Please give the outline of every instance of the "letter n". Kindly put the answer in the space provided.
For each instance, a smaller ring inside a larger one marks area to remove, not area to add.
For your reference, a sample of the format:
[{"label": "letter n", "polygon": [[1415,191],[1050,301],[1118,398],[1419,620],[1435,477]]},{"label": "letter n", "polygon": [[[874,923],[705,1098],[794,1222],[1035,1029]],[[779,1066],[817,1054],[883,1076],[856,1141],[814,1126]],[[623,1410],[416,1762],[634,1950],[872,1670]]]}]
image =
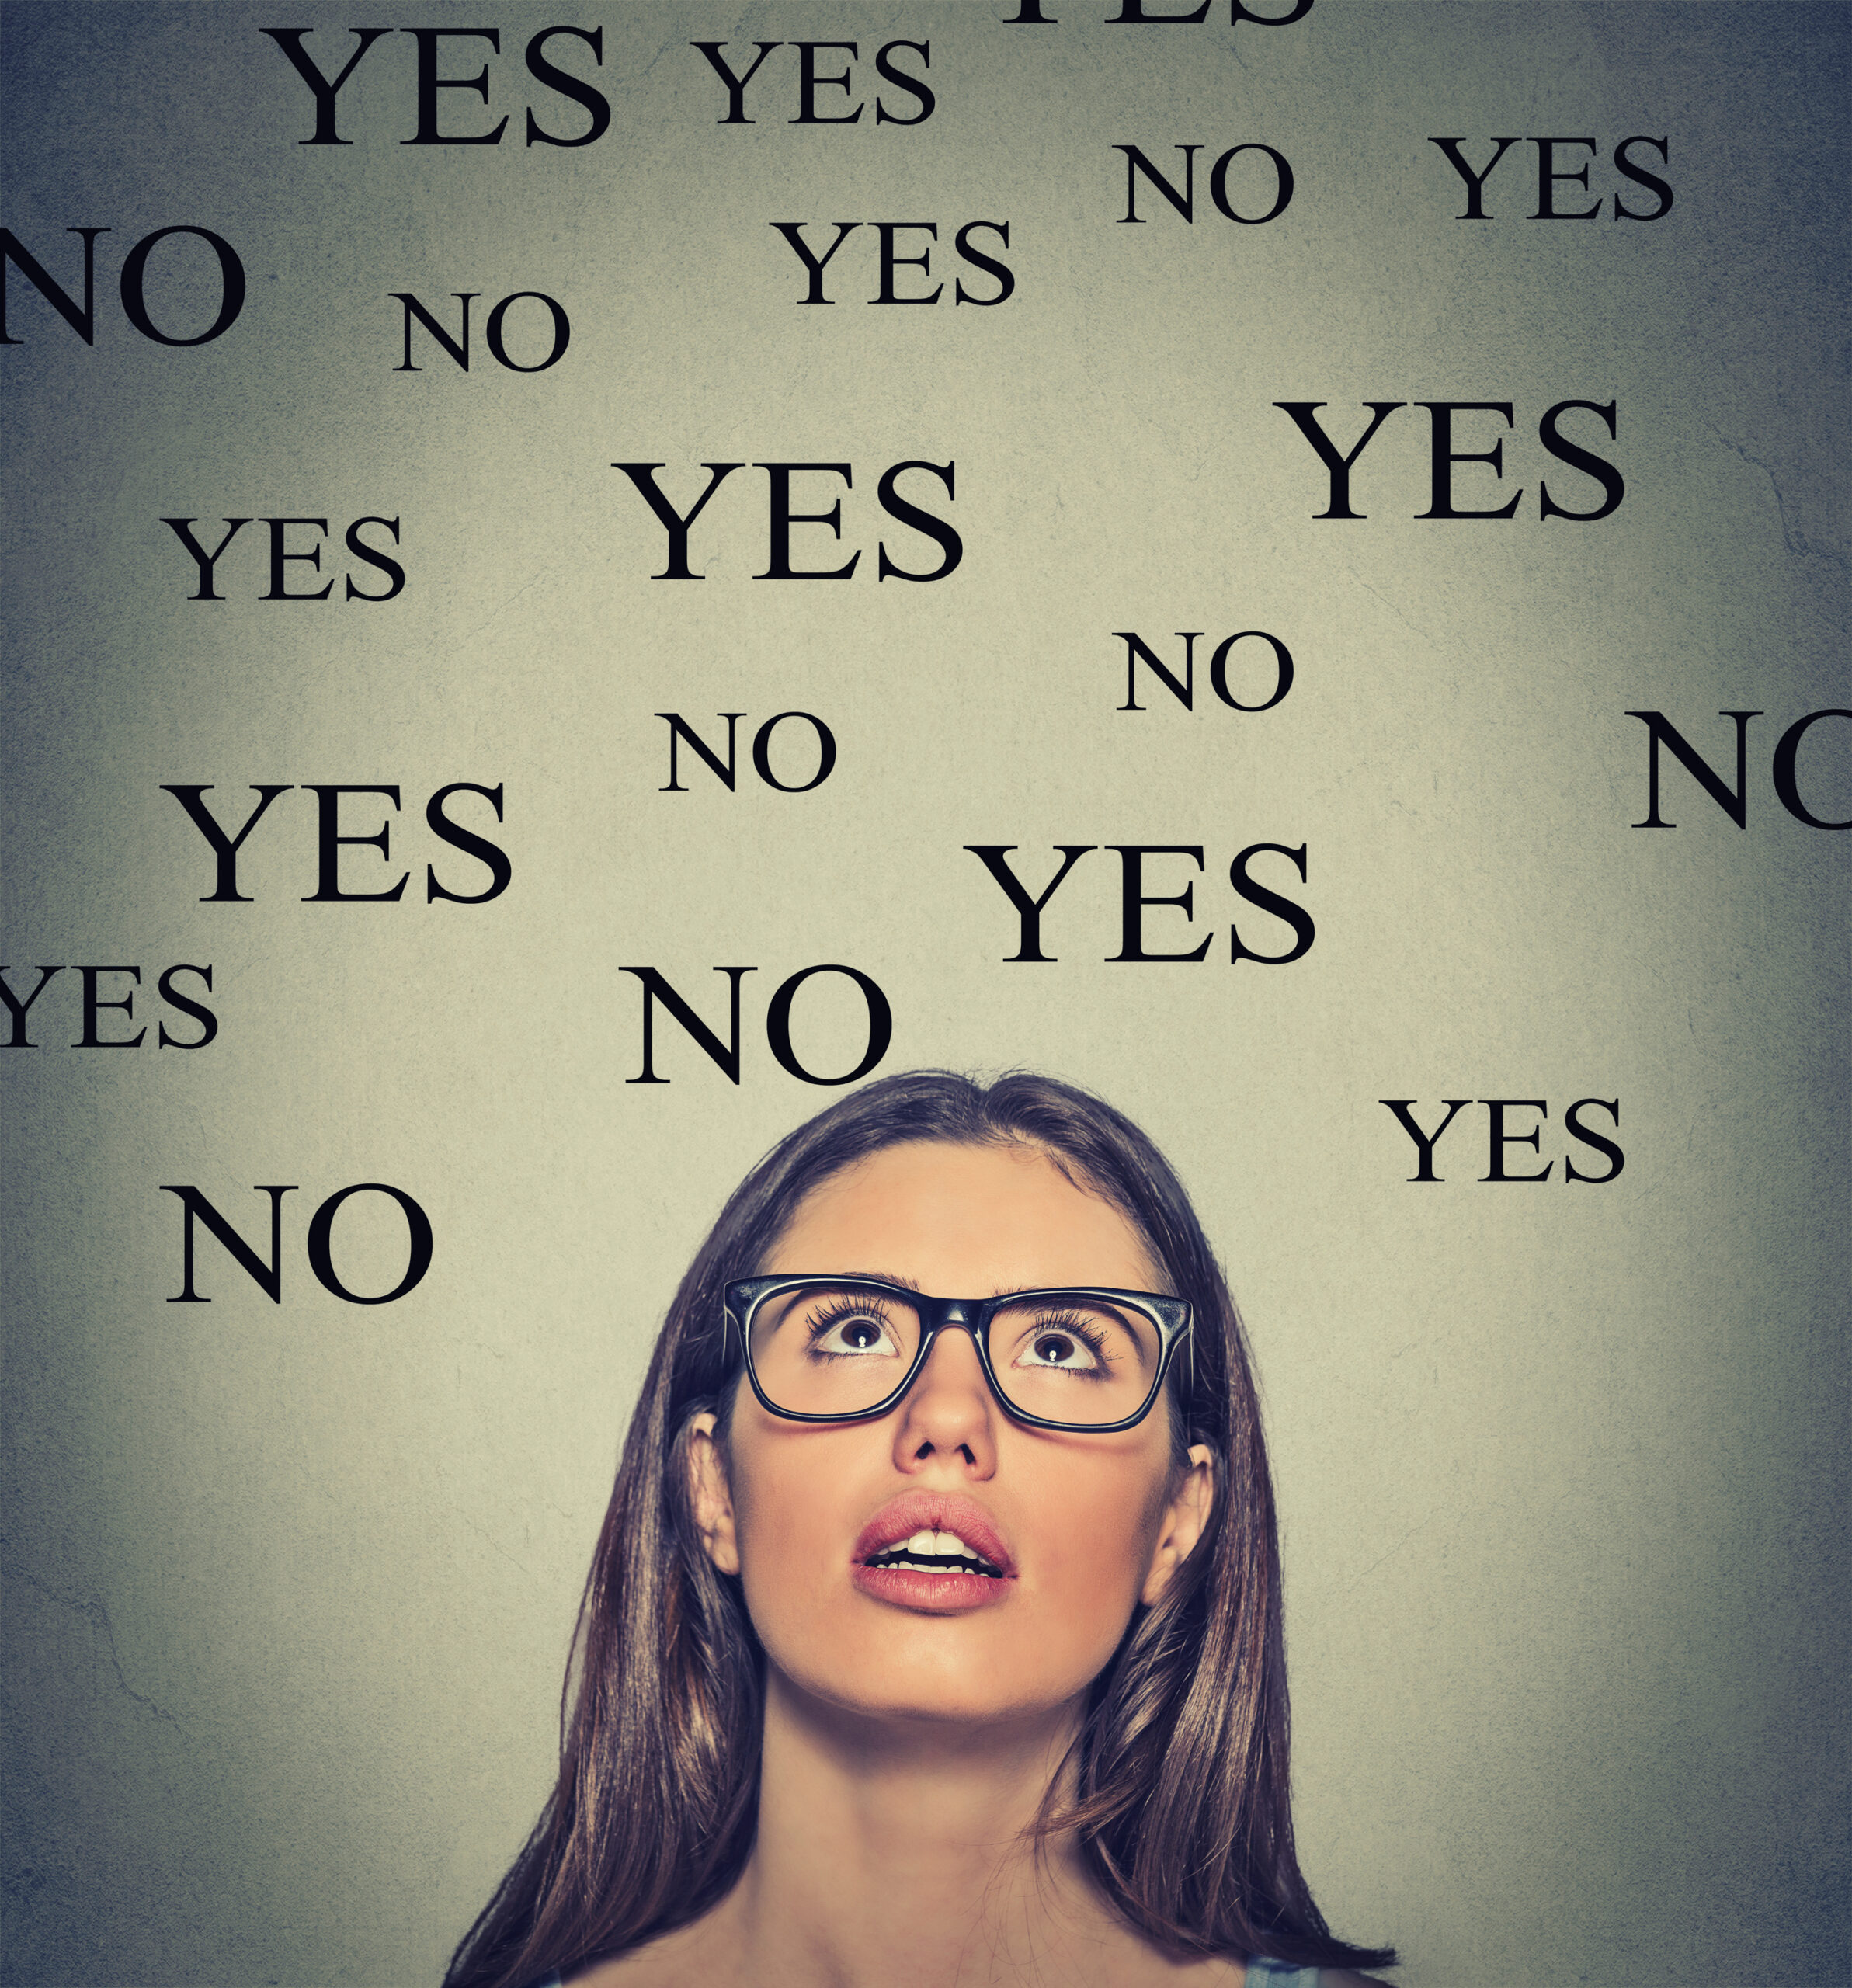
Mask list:
[{"label": "letter n", "polygon": [[470,306],[471,300],[481,293],[451,293],[463,304],[460,339],[454,339],[419,300],[409,293],[388,293],[389,296],[401,302],[403,308],[403,363],[394,371],[416,371],[424,370],[412,362],[412,341],[414,317],[462,370],[469,371]]},{"label": "letter n", "polygon": [[94,345],[94,244],[96,235],[111,229],[69,228],[64,231],[79,233],[84,242],[84,301],[81,309],[54,280],[9,229],[0,228],[0,343],[15,344],[23,342],[7,333],[5,310],[5,268],[10,261],[88,345]]},{"label": "letter n", "polygon": [[1145,707],[1137,704],[1135,693],[1136,664],[1141,659],[1154,675],[1187,710],[1193,708],[1194,641],[1202,631],[1176,631],[1186,644],[1185,669],[1181,681],[1139,635],[1130,631],[1114,631],[1115,638],[1127,643],[1127,703],[1116,708],[1123,711],[1143,711]]},{"label": "letter n", "polygon": [[183,1209],[183,1290],[169,1302],[209,1302],[212,1301],[196,1293],[194,1286],[195,1219],[203,1223],[237,1263],[276,1304],[281,1304],[282,1262],[280,1243],[281,1195],[296,1190],[294,1184],[259,1186],[255,1190],[271,1197],[270,1261],[268,1267],[195,1185],[162,1185],[160,1191],[175,1193],[182,1201]]},{"label": "letter n", "polygon": [[1625,714],[1636,717],[1647,725],[1649,736],[1649,815],[1645,820],[1631,825],[1636,828],[1674,828],[1677,825],[1662,819],[1659,814],[1659,747],[1663,743],[1741,830],[1746,828],[1746,725],[1750,718],[1762,713],[1753,711],[1719,712],[1735,720],[1736,732],[1736,787],[1733,792],[1691,744],[1657,711],[1628,711]]},{"label": "letter n", "polygon": [[1141,172],[1149,185],[1156,189],[1187,222],[1193,222],[1194,194],[1194,153],[1201,147],[1198,144],[1177,144],[1172,148],[1185,154],[1185,187],[1181,193],[1138,146],[1116,144],[1112,148],[1121,151],[1127,158],[1127,214],[1120,218],[1121,224],[1143,224],[1145,218],[1136,213],[1137,176]]},{"label": "letter n", "polygon": [[641,1075],[625,1081],[632,1083],[655,1083],[669,1081],[653,1072],[653,1026],[655,1003],[658,1000],[696,1044],[735,1086],[740,1082],[740,982],[744,974],[757,969],[750,966],[715,968],[729,976],[731,996],[730,1042],[724,1044],[656,968],[624,967],[620,970],[638,977],[645,987],[642,1024],[643,1065]]}]

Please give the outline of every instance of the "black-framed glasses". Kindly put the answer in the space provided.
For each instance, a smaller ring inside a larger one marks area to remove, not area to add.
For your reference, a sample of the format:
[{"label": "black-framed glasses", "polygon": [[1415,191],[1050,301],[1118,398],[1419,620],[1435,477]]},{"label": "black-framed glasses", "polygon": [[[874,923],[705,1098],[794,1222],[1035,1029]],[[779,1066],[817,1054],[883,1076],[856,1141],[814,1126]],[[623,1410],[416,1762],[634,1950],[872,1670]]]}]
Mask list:
[{"label": "black-framed glasses", "polygon": [[724,1286],[726,1315],[740,1334],[749,1381],[759,1402],[771,1413],[792,1420],[833,1423],[880,1416],[896,1404],[919,1375],[940,1332],[961,1329],[970,1333],[988,1385],[1014,1419],[1040,1428],[1097,1433],[1127,1429],[1141,1422],[1158,1397],[1173,1354],[1191,1329],[1190,1305],[1173,1297],[1102,1287],[1077,1286],[1013,1292],[982,1299],[939,1299],[872,1277],[797,1275],[737,1279]]}]

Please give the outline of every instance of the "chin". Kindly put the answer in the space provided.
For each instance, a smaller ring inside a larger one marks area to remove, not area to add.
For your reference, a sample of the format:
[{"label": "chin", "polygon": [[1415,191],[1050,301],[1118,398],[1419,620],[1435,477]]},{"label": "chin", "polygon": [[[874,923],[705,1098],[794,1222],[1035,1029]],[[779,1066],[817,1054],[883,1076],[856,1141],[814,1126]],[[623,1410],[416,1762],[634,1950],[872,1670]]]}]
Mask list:
[{"label": "chin", "polygon": [[1078,1693],[1001,1696],[993,1686],[974,1680],[964,1689],[922,1680],[916,1687],[909,1688],[903,1680],[877,1695],[831,1687],[831,1680],[805,1684],[803,1687],[835,1709],[873,1723],[913,1729],[942,1729],[948,1741],[963,1732],[1044,1720],[1060,1712]]},{"label": "chin", "polygon": [[868,1720],[917,1726],[990,1726],[1046,1719],[1083,1697],[1095,1672],[1082,1667],[1037,1668],[1037,1674],[1006,1676],[995,1650],[957,1635],[958,1625],[928,1617],[922,1625],[929,1632],[950,1630],[950,1636],[919,1635],[911,1624],[902,1635],[835,1637],[825,1646],[813,1632],[804,1655],[789,1664],[772,1660],[801,1692],[832,1709]]}]

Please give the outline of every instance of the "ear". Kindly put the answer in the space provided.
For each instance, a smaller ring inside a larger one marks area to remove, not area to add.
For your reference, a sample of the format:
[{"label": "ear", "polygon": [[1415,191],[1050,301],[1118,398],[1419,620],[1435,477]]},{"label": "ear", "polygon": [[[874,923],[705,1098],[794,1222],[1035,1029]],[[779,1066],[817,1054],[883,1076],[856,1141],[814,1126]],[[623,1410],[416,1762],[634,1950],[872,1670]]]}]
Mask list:
[{"label": "ear", "polygon": [[717,1418],[711,1412],[702,1412],[692,1419],[687,1455],[690,1477],[690,1489],[697,1523],[707,1555],[717,1569],[724,1574],[738,1575],[741,1564],[736,1537],[735,1515],[723,1458],[714,1433]]},{"label": "ear", "polygon": [[1156,1545],[1140,1598],[1146,1606],[1154,1604],[1163,1594],[1176,1568],[1187,1558],[1200,1536],[1212,1508],[1214,1454],[1207,1445],[1196,1444],[1188,1451],[1189,1468],[1162,1516]]}]

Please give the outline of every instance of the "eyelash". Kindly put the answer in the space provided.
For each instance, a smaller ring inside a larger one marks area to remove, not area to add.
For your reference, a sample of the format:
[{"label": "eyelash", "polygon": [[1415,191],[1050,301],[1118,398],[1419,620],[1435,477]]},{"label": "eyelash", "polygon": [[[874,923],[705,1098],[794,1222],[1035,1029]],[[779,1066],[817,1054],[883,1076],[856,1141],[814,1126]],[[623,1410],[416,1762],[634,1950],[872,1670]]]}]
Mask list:
[{"label": "eyelash", "polygon": [[1046,1332],[1060,1332],[1076,1339],[1089,1350],[1098,1364],[1086,1371],[1103,1375],[1109,1365],[1103,1335],[1079,1317],[1071,1315],[1048,1315],[1037,1319],[1030,1339]]},{"label": "eyelash", "polygon": [[[808,1347],[814,1349],[818,1341],[836,1325],[857,1318],[880,1325],[891,1333],[891,1322],[877,1302],[859,1301],[846,1296],[832,1302],[827,1310],[807,1321]],[[825,1353],[821,1357],[853,1357]]]}]

